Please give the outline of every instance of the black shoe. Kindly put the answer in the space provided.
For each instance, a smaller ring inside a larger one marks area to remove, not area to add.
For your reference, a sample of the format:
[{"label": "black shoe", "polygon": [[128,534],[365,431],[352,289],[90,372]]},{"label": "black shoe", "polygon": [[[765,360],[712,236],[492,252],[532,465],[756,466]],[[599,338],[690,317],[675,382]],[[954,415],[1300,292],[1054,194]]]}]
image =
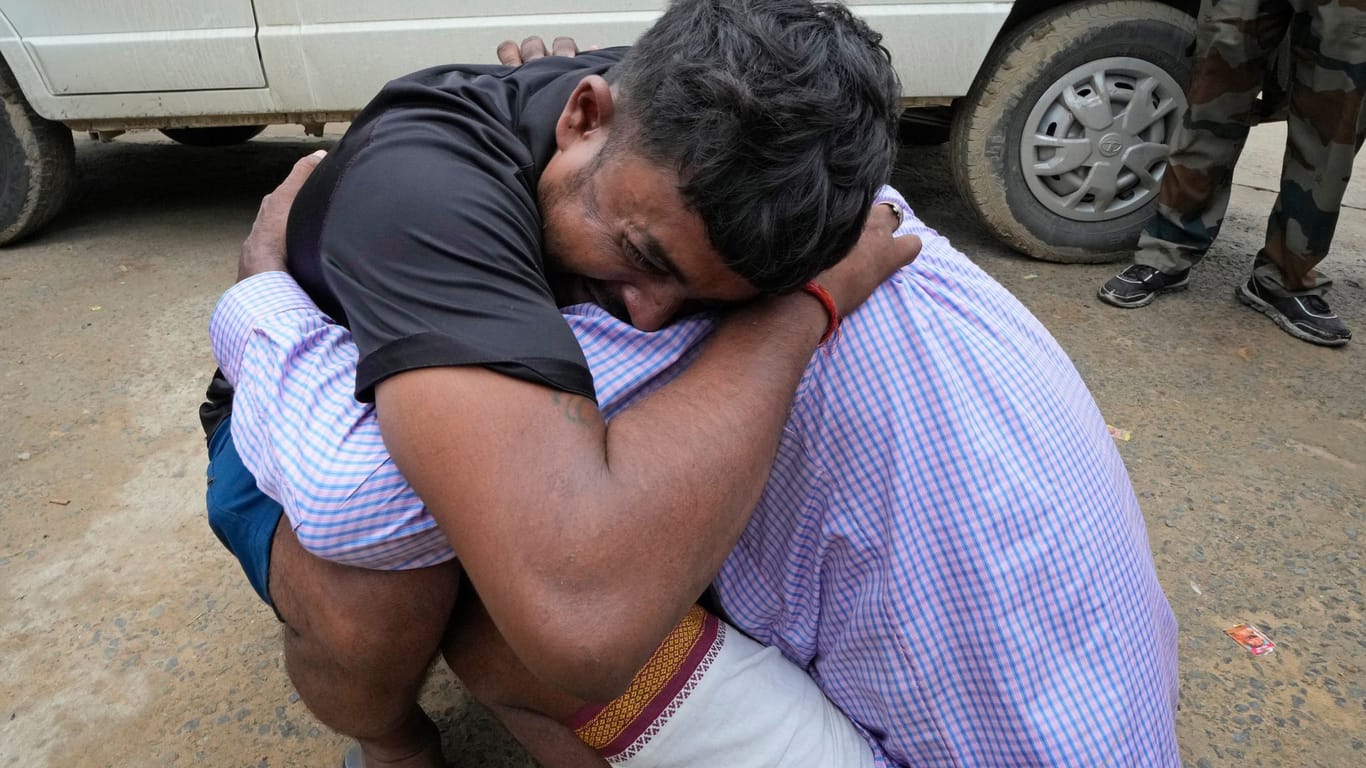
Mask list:
[{"label": "black shoe", "polygon": [[1165,274],[1148,265],[1135,264],[1126,268],[1108,281],[1099,289],[1098,298],[1104,302],[1120,308],[1135,308],[1147,305],[1160,293],[1182,289],[1188,285],[1189,269],[1173,274]]},{"label": "black shoe", "polygon": [[1352,333],[1340,320],[1321,296],[1313,295],[1282,297],[1273,296],[1263,291],[1252,277],[1247,282],[1236,289],[1235,294],[1240,301],[1270,317],[1281,328],[1296,337],[1309,342],[1326,346],[1343,346],[1351,340]]}]

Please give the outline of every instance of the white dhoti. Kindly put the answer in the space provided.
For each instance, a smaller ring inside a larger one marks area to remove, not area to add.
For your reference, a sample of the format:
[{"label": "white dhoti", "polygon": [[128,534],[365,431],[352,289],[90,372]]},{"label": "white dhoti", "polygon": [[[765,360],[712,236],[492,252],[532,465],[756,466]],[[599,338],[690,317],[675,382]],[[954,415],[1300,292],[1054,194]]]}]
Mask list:
[{"label": "white dhoti", "polygon": [[622,696],[608,704],[585,707],[567,723],[580,738],[613,765],[659,768],[696,768],[700,766],[811,768],[869,768],[875,764],[871,747],[854,724],[827,699],[811,678],[774,648],[764,647],[696,606],[651,656]]}]

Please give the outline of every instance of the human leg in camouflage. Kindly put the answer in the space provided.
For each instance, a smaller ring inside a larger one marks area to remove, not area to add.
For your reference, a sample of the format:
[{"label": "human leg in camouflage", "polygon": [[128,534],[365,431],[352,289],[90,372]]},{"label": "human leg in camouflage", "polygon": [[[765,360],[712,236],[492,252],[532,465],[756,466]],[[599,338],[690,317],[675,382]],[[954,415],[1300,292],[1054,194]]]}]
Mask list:
[{"label": "human leg in camouflage", "polygon": [[1191,268],[1201,258],[1217,236],[1229,202],[1234,167],[1255,118],[1254,108],[1272,55],[1289,27],[1294,12],[1287,0],[1204,0],[1201,7],[1192,78],[1187,90],[1189,108],[1174,139],[1173,151],[1159,194],[1158,211],[1145,228],[1134,260],[1168,274]]},{"label": "human leg in camouflage", "polygon": [[1315,268],[1328,255],[1354,159],[1366,136],[1366,109],[1362,109],[1366,86],[1366,0],[1293,0],[1297,11],[1290,28],[1292,63],[1287,138],[1279,195],[1269,218],[1265,246],[1256,256],[1252,277],[1234,293],[1240,301],[1263,313],[1289,333],[1305,341],[1328,346],[1346,345],[1352,335],[1323,298],[1332,282]]},{"label": "human leg in camouflage", "polygon": [[1186,286],[1187,271],[1199,261],[1216,238],[1229,203],[1233,170],[1251,127],[1256,121],[1255,107],[1271,58],[1290,24],[1293,12],[1287,0],[1202,0],[1191,81],[1187,88],[1189,107],[1172,141],[1172,153],[1160,187],[1157,209],[1141,235],[1133,263],[1100,288],[1099,297],[1108,304],[1124,307],[1145,306],[1158,294]]},{"label": "human leg in camouflage", "polygon": [[1236,292],[1239,299],[1269,316],[1294,336],[1320,344],[1344,344],[1352,335],[1322,299],[1331,282],[1315,268],[1328,254],[1354,158],[1366,135],[1366,0],[1204,0],[1201,7],[1192,79],[1187,91],[1190,108],[1176,137],[1155,213],[1141,236],[1133,265],[1101,287],[1100,299],[1118,306],[1143,306],[1158,293],[1185,285],[1187,271],[1198,262],[1218,234],[1229,200],[1233,168],[1255,118],[1255,97],[1264,85],[1269,60],[1286,34],[1290,37],[1291,72],[1287,142],[1279,194],[1268,223],[1265,246],[1256,256],[1252,278]]},{"label": "human leg in camouflage", "polygon": [[1331,282],[1314,268],[1328,254],[1356,154],[1366,135],[1366,113],[1363,109],[1363,97],[1366,93],[1366,0],[1293,0],[1298,10],[1291,25],[1292,67],[1287,142],[1278,198],[1269,218],[1265,246],[1256,259],[1254,275],[1259,286],[1273,296],[1322,295]]}]

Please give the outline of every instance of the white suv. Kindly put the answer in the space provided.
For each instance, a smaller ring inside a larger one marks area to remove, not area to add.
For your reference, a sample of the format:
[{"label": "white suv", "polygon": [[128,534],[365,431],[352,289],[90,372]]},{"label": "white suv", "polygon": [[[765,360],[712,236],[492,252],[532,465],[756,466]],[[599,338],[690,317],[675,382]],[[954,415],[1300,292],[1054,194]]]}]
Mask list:
[{"label": "white suv", "polygon": [[[72,130],[111,136],[128,129],[158,129],[180,142],[208,145],[247,141],[268,124],[299,124],[319,135],[325,122],[348,121],[389,78],[449,61],[494,63],[497,43],[531,34],[572,36],[585,44],[627,44],[661,11],[661,0],[410,0],[0,0],[0,209],[0,245],[36,231],[60,209],[76,182]],[[1126,255],[1155,197],[1167,154],[1166,143],[1185,106],[1183,93],[1197,0],[1031,0],[971,2],[952,0],[859,0],[849,5],[882,34],[903,82],[908,125],[939,127],[950,142],[959,192],[984,223],[1009,245],[1039,258],[1070,262],[1111,260]]]}]

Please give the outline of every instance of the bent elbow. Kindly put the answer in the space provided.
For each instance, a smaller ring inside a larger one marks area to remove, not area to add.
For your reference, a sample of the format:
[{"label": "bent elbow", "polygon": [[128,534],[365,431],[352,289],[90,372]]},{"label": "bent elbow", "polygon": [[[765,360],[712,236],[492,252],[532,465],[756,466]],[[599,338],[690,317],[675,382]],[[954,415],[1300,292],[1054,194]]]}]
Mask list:
[{"label": "bent elbow", "polygon": [[545,637],[543,646],[534,658],[526,658],[527,665],[536,676],[549,685],[586,702],[605,703],[617,698],[625,692],[648,657],[649,650],[643,655],[621,636],[611,636],[610,624],[586,619],[581,613],[572,619],[573,627],[561,622],[546,622],[546,628],[555,635]]},{"label": "bent elbow", "polygon": [[508,603],[521,609],[516,610],[517,622],[504,621],[505,638],[512,641],[511,631],[519,637],[513,648],[526,666],[543,683],[587,702],[604,703],[617,698],[629,688],[634,678],[679,620],[643,595],[638,583],[622,584],[620,578],[569,578],[566,573],[587,571],[584,563],[568,563],[561,567],[541,568],[529,567],[518,572],[524,574],[550,574],[523,585]]},{"label": "bent elbow", "polygon": [[564,669],[558,680],[552,684],[574,697],[588,703],[603,704],[613,701],[623,695],[629,687],[634,677],[634,670],[628,673],[619,668],[578,666]]}]

